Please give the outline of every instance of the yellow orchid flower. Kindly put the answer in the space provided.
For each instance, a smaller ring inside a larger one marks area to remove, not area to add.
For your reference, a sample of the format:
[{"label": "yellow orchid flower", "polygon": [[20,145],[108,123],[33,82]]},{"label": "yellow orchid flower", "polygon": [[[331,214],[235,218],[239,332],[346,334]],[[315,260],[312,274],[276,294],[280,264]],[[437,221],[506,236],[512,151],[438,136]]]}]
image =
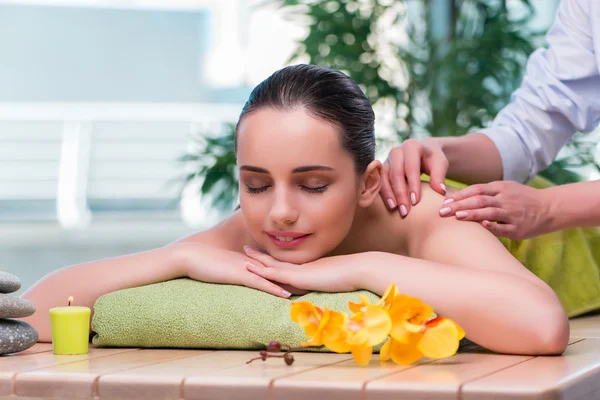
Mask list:
[{"label": "yellow orchid flower", "polygon": [[354,345],[361,345],[374,346],[382,342],[389,334],[392,325],[392,321],[387,310],[380,306],[374,305],[368,305],[364,307],[364,311],[357,313],[350,318],[348,329],[350,332],[350,337],[349,341]]},{"label": "yellow orchid flower", "polygon": [[303,343],[303,345],[312,346],[317,346],[322,345],[322,341],[321,334],[324,326],[328,319],[329,315],[320,308],[307,301],[300,302],[296,302],[292,303],[290,313],[292,320],[302,327],[304,329],[305,333],[309,340],[309,343]]},{"label": "yellow orchid flower", "polygon": [[349,333],[348,328],[349,318],[347,314],[338,312],[329,309],[330,314],[326,325],[324,326],[322,336],[324,345],[329,349],[337,353],[346,353],[352,351],[352,346],[347,343]]},{"label": "yellow orchid flower", "polygon": [[465,332],[455,323],[448,318],[439,317],[425,323],[426,328],[417,346],[420,352],[427,357],[436,359],[449,357],[455,354],[458,349],[459,341],[465,336]]},{"label": "yellow orchid flower", "polygon": [[398,292],[395,284],[393,283],[388,286],[388,287],[381,298],[380,299],[376,304],[379,305],[383,304],[384,307],[389,309],[391,305],[393,300],[398,294]]},{"label": "yellow orchid flower", "polygon": [[389,335],[398,342],[409,343],[411,334],[421,332],[425,330],[425,322],[433,315],[433,309],[429,306],[425,304],[420,300],[410,296],[404,295],[396,295],[391,301],[390,309],[389,313],[392,320],[392,327]]},{"label": "yellow orchid flower", "polygon": [[371,304],[369,299],[365,296],[363,295],[359,295],[359,298],[360,302],[358,303],[348,302],[348,307],[352,313],[358,313],[364,311],[365,307]]},{"label": "yellow orchid flower", "polygon": [[[397,288],[393,282],[386,290],[381,298],[374,304],[385,308],[389,308],[391,304],[392,299],[397,295]],[[364,311],[364,307],[371,304],[369,299],[363,295],[359,295],[359,303],[348,302],[348,306],[351,312],[356,313]]]},{"label": "yellow orchid flower", "polygon": [[343,353],[350,352],[357,363],[363,367],[369,364],[372,353],[372,346],[380,343],[388,336],[391,325],[391,321],[386,310],[379,306],[373,305],[367,299],[363,297],[360,303],[356,303],[356,309],[363,310],[358,312],[350,319],[345,313],[332,313],[327,324],[323,330],[324,345],[334,352]]},{"label": "yellow orchid flower", "polygon": [[446,358],[456,353],[460,340],[465,336],[465,332],[458,325],[448,318],[436,317],[431,307],[415,297],[398,294],[396,286],[392,283],[377,303],[373,304],[364,296],[359,296],[359,303],[348,302],[348,306],[354,314],[350,318],[347,314],[324,308],[324,310],[306,301],[292,303],[291,315],[293,320],[303,328],[309,340],[304,346],[324,346],[337,353],[350,353],[359,365],[364,366],[368,365],[372,354],[372,347],[388,339],[381,349],[379,360],[386,361],[391,359],[395,363],[404,365],[413,363],[425,356],[431,358]]},{"label": "yellow orchid flower", "polygon": [[382,361],[389,361],[391,357],[391,343],[393,339],[392,338],[388,338],[388,339],[381,348],[380,351],[379,360]]},{"label": "yellow orchid flower", "polygon": [[408,333],[405,337],[403,342],[397,341],[392,337],[385,343],[380,352],[380,360],[386,361],[390,359],[396,363],[404,365],[410,364],[419,360],[423,355],[427,357],[436,359],[449,357],[455,354],[458,349],[459,342],[464,336],[464,331],[454,322],[446,318],[439,317],[425,323],[425,331],[416,333]]},{"label": "yellow orchid flower", "polygon": [[367,366],[370,361],[372,353],[372,347],[368,346],[354,346],[351,352],[352,356],[359,366]]},{"label": "yellow orchid flower", "polygon": [[327,348],[337,353],[346,353],[350,352],[358,365],[365,366],[369,364],[372,353],[372,348],[366,344],[369,338],[369,331],[365,329],[360,330],[353,334],[349,329],[350,321],[346,313],[331,312],[331,315],[327,324],[323,330],[323,342]]},{"label": "yellow orchid flower", "polygon": [[380,360],[385,361],[390,359],[397,364],[404,365],[412,364],[422,358],[423,354],[419,349],[417,345],[423,334],[421,332],[416,334],[411,334],[408,339],[407,343],[400,342],[391,338],[386,342],[380,351]]}]

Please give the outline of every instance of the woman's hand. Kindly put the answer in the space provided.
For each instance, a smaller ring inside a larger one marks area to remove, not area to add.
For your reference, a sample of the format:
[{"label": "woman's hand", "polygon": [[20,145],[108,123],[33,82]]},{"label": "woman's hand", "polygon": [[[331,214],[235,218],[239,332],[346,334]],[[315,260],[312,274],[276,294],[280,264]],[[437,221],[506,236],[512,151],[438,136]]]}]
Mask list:
[{"label": "woman's hand", "polygon": [[448,160],[436,138],[426,138],[422,140],[408,139],[399,146],[394,147],[390,152],[383,166],[382,186],[380,193],[387,206],[391,209],[398,208],[402,216],[406,216],[409,212],[411,207],[419,202],[421,198],[421,173],[430,174],[430,185],[432,189],[441,194],[445,194],[446,190],[444,182],[448,168]]},{"label": "woman's hand", "polygon": [[[248,263],[253,263],[258,268],[265,268],[259,261],[251,259],[242,253],[226,250],[203,244],[191,242],[181,242],[172,246],[181,251],[185,271],[184,275],[192,279],[204,282],[237,285],[245,286],[263,291],[280,297],[287,298],[292,294],[280,286],[257,274],[250,272],[246,267]],[[197,260],[210,260],[210,262],[203,262],[201,263]]]},{"label": "woman's hand", "polygon": [[245,254],[253,260],[246,265],[247,270],[262,278],[305,291],[336,292],[347,292],[359,290],[356,257],[359,255],[328,257],[300,265],[278,261],[269,255],[248,247]]},{"label": "woman's hand", "polygon": [[460,220],[480,222],[486,228],[495,235],[512,239],[521,240],[548,232],[547,219],[551,214],[549,210],[551,200],[542,189],[536,189],[511,181],[500,181],[486,184],[473,185],[452,194],[444,202],[439,212],[442,217],[454,216]]}]

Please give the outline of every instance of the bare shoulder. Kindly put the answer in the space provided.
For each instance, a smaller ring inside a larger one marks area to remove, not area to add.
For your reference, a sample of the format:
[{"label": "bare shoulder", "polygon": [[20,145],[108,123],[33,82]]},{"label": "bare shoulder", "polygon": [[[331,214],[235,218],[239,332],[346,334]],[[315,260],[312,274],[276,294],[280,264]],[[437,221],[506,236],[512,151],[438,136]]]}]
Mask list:
[{"label": "bare shoulder", "polygon": [[[447,218],[442,218],[439,213],[444,206],[442,204],[445,198],[430,187],[429,182],[421,182],[421,199],[417,205],[413,206],[406,220],[414,224],[438,225],[444,223],[443,221],[453,221],[460,222],[464,227],[465,223],[471,225],[480,225],[472,222],[458,221],[453,217]],[[448,187],[448,194],[450,194],[457,191],[458,189]],[[483,228],[483,230],[488,231]]]},{"label": "bare shoulder", "polygon": [[[435,220],[440,219],[439,214],[439,210],[444,198],[444,197],[432,190],[427,183],[422,183],[421,193],[421,199],[417,204],[411,207],[410,211],[406,217],[402,217],[397,209],[390,211],[382,201],[377,207],[379,219],[377,217],[378,224],[372,236],[376,238],[373,242],[375,247],[379,250],[406,256],[414,256],[415,252],[414,243],[419,243],[426,237],[429,227]],[[364,237],[365,233],[361,231],[361,237]]]},{"label": "bare shoulder", "polygon": [[443,232],[448,235],[461,235],[466,234],[470,236],[474,234],[477,236],[481,235],[488,236],[490,235],[485,228],[481,227],[478,223],[458,220],[454,217],[441,217],[439,212],[445,197],[431,189],[428,182],[422,182],[421,187],[421,198],[418,204],[413,206],[408,216],[406,217],[405,222],[411,233],[409,237],[409,252],[414,255],[421,254],[421,245],[430,240],[440,240],[438,233]]},{"label": "bare shoulder", "polygon": [[439,217],[439,211],[442,206],[442,203],[445,197],[436,192],[430,187],[428,182],[421,182],[421,199],[416,205],[412,207],[410,212],[406,219],[407,222],[413,224],[420,224],[428,222],[433,222],[435,217]]},{"label": "bare shoulder", "polygon": [[246,227],[241,211],[237,210],[218,224],[206,230],[183,238],[172,244],[187,242],[196,242],[210,245],[232,251],[243,252],[243,246],[248,245],[253,245],[254,241]]},{"label": "bare shoulder", "polygon": [[422,183],[422,199],[411,211],[406,219],[408,229],[411,233],[407,237],[409,256],[451,265],[513,274],[545,288],[545,283],[528,270],[515,258],[508,251],[496,237],[479,223],[459,220],[452,216],[448,217],[441,217],[439,213],[444,197],[433,191],[426,183]]}]

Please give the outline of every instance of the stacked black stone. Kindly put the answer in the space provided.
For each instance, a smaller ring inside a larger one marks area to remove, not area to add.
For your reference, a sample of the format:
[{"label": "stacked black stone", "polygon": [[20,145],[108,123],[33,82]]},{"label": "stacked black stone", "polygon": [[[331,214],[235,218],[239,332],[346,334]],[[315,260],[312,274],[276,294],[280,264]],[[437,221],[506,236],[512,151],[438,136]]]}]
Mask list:
[{"label": "stacked black stone", "polygon": [[29,301],[8,294],[18,291],[21,286],[20,280],[14,275],[0,271],[0,355],[16,353],[23,351],[33,346],[38,341],[38,333],[32,326],[22,321],[16,320],[11,318],[25,318],[35,313],[35,306]]}]

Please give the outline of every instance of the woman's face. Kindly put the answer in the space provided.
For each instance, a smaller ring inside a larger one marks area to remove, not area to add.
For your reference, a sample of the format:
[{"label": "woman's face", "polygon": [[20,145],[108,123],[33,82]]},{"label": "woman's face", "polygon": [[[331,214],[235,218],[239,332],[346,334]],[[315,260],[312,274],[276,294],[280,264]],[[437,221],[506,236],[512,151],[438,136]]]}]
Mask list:
[{"label": "woman's face", "polygon": [[335,126],[327,122],[313,117],[303,109],[284,111],[266,107],[254,111],[243,118],[238,128],[237,149],[237,162],[240,169],[240,195],[241,209],[248,228],[254,239],[271,255],[278,260],[301,264],[320,258],[338,246],[350,230],[359,197],[359,182],[351,155],[341,147],[340,134]]}]

